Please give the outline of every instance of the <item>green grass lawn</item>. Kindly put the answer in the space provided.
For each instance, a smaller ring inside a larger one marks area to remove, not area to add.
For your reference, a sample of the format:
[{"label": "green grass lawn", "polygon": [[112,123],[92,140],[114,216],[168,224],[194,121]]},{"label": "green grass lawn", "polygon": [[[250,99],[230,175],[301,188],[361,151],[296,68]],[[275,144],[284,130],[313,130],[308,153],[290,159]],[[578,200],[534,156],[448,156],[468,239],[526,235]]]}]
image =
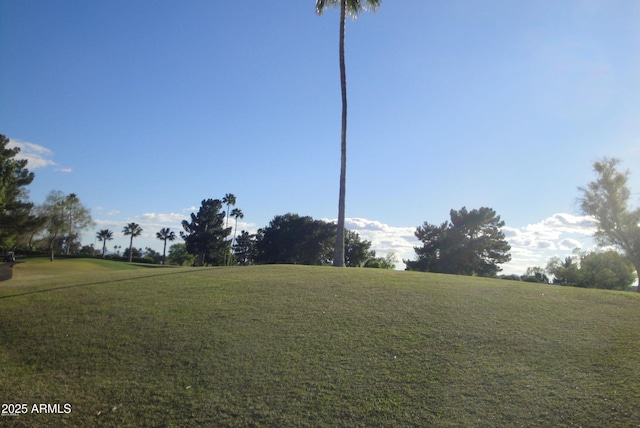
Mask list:
[{"label": "green grass lawn", "polygon": [[294,266],[262,266],[242,268],[189,268],[116,270],[127,264],[101,261],[89,270],[72,267],[88,261],[70,261],[67,275],[29,274],[29,261],[18,267],[23,271],[0,285],[0,396],[2,403],[49,404],[71,404],[71,413],[0,416],[0,426],[195,426],[357,426],[640,427],[640,297],[636,293],[602,291],[423,273]]}]

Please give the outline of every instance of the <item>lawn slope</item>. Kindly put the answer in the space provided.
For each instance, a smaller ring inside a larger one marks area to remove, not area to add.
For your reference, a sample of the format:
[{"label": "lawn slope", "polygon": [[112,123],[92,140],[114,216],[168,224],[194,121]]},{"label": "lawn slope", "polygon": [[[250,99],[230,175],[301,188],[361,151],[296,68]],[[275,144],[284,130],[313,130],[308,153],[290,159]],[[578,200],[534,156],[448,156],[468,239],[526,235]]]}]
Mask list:
[{"label": "lawn slope", "polygon": [[33,413],[0,419],[1,426],[311,426],[637,426],[640,419],[640,298],[634,293],[591,290],[422,273],[293,266],[260,266],[244,268],[168,269],[88,272],[61,277],[0,282],[0,392],[3,403],[46,403],[72,404],[72,413],[51,414]]}]

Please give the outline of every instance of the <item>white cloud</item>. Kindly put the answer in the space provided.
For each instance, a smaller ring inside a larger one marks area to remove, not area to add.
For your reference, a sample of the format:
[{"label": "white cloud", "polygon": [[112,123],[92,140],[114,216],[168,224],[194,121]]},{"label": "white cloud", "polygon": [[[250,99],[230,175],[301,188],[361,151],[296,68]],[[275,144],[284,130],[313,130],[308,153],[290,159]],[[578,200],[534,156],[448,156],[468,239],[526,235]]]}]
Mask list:
[{"label": "white cloud", "polygon": [[541,221],[521,228],[504,227],[503,231],[507,240],[511,246],[512,259],[510,263],[503,265],[504,273],[511,273],[522,274],[529,266],[539,266],[544,267],[550,258],[554,256],[562,257],[570,255],[574,248],[584,248],[593,246],[592,236],[595,231],[594,219],[587,216],[577,216],[565,213],[557,213]]},{"label": "white cloud", "polygon": [[[54,161],[50,159],[53,155],[53,152],[49,149],[40,145],[28,142],[23,142],[18,140],[10,139],[8,146],[11,147],[18,147],[20,150],[16,157],[22,159],[28,160],[27,167],[33,169],[44,167],[52,165],[57,165]],[[67,167],[62,170],[68,169]]]},{"label": "white cloud", "polygon": [[[395,266],[399,269],[403,269],[404,265],[401,259],[411,259],[415,258],[414,246],[418,246],[419,242],[414,234],[416,227],[392,226],[376,220],[371,220],[364,218],[345,218],[345,227],[349,230],[357,232],[361,238],[372,242],[371,249],[376,251],[376,256],[384,256],[391,252],[395,253],[399,263]],[[323,219],[324,221],[337,222],[337,219]]]},{"label": "white cloud", "polygon": [[180,224],[185,218],[184,214],[174,213],[145,213],[138,217],[140,223],[163,224]]}]

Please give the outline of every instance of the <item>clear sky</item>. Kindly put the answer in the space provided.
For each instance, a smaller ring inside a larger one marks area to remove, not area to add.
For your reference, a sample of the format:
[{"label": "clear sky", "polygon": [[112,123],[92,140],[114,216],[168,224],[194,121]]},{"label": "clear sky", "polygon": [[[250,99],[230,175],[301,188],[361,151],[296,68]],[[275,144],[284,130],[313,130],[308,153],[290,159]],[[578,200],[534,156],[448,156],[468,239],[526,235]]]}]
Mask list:
[{"label": "clear sky", "polygon": [[[51,189],[76,194],[91,211],[97,226],[85,235],[84,244],[94,243],[95,230],[109,228],[117,233],[110,245],[129,245],[121,230],[130,220],[142,224],[145,233],[133,245],[161,250],[162,243],[153,237],[162,226],[181,231],[180,223],[206,199],[233,193],[245,216],[238,229],[257,230],[277,215],[291,212],[323,219],[337,218],[340,124],[340,89],[338,65],[338,9],[316,16],[314,1],[112,0],[98,3],[78,0],[0,0],[0,131],[21,147],[36,178],[30,188],[30,200],[40,204]],[[623,168],[629,169],[634,207],[640,202],[640,6],[639,0],[525,1],[468,1],[384,0],[379,10],[348,21],[346,46],[349,107],[347,193],[347,226],[371,241],[380,256],[392,250],[401,258],[413,258],[413,230],[424,222],[440,223],[448,218],[449,209],[493,207],[504,221],[514,260],[503,271],[521,273],[527,266],[544,265],[550,256],[570,254],[572,247],[591,248],[591,226],[577,211],[578,188],[593,180],[592,163],[604,156],[621,158]]]}]

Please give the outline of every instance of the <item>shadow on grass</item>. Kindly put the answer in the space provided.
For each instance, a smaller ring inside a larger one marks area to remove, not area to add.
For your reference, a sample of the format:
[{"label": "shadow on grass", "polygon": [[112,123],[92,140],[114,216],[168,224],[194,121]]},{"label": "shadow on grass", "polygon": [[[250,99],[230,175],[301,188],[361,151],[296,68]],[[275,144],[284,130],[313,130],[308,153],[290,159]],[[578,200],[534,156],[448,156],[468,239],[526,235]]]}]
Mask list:
[{"label": "shadow on grass", "polygon": [[[178,271],[180,272],[167,272],[131,277],[101,281],[97,281],[85,283],[61,286],[26,292],[1,296],[0,295],[0,300],[10,298],[23,296],[43,293],[52,291],[75,288],[88,286],[108,284],[128,281],[140,279],[144,279],[163,276],[178,275],[192,272]],[[212,268],[203,268],[206,269],[214,269]]]},{"label": "shadow on grass", "polygon": [[13,263],[7,262],[0,264],[0,281],[5,281],[10,279],[13,277],[13,273],[12,266],[13,268]]}]

